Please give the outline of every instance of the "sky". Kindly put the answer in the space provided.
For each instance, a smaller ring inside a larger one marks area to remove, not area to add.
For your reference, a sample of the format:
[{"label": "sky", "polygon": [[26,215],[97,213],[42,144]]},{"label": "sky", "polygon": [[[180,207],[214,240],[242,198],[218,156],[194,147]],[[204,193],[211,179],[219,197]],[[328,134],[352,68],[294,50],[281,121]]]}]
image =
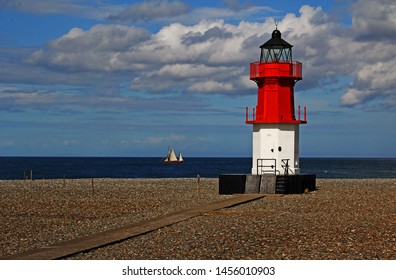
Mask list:
[{"label": "sky", "polygon": [[392,0],[321,0],[317,1],[255,0],[192,1],[188,0],[36,0],[0,0],[0,156],[92,156],[159,157],[166,155],[169,146],[183,153],[183,157],[250,157],[252,152],[252,126],[245,124],[245,106],[254,107],[257,101],[257,86],[249,77],[249,63],[259,60],[260,52],[259,46],[269,39],[276,23],[284,39],[293,45],[293,59],[303,63],[303,79],[295,85],[295,104],[307,107],[307,124],[300,127],[300,157],[396,157],[396,2]]}]

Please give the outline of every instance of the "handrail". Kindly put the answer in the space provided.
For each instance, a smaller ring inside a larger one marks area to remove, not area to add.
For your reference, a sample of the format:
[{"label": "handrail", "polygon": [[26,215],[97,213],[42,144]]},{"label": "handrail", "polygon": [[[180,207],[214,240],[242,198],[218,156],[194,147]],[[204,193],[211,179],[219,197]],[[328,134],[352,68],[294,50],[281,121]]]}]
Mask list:
[{"label": "handrail", "polygon": [[[257,175],[261,175],[265,173],[273,173],[276,175],[278,172],[280,175],[280,171],[276,169],[277,167],[276,163],[276,159],[272,158],[258,158],[257,161]],[[289,163],[290,159],[281,159],[282,164],[281,166],[284,170],[284,175],[289,175],[289,171],[291,171]],[[266,170],[266,168],[268,168],[271,170]],[[266,163],[266,162],[270,162],[270,163]],[[272,161],[273,163],[272,165],[271,163]]]},{"label": "handrail", "polygon": [[[276,175],[277,172],[279,172],[276,168],[276,159],[264,158],[258,158],[257,161],[257,175],[260,175],[267,172],[267,173],[271,173],[273,172],[271,171],[262,170],[264,169],[262,168],[269,167],[274,170],[273,173]],[[270,165],[265,165],[264,166],[263,161],[272,161],[275,163]],[[260,169],[260,173],[259,171]]]},{"label": "handrail", "polygon": [[281,165],[284,170],[284,175],[288,175],[289,173],[289,168],[290,170],[289,166],[290,168],[289,161],[291,159],[281,159],[281,163],[282,161],[283,165]]}]

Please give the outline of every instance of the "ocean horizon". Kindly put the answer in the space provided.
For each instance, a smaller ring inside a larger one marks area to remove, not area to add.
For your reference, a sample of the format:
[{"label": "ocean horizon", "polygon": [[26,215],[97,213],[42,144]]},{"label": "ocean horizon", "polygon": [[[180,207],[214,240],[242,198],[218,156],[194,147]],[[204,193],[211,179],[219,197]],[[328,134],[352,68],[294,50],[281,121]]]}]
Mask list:
[{"label": "ocean horizon", "polygon": [[[95,178],[191,178],[199,176],[205,178],[216,178],[221,174],[250,174],[252,159],[248,157],[185,157],[183,164],[169,165],[162,164],[162,157],[33,157],[25,157],[21,156],[9,157],[2,156],[0,160],[0,180],[17,180],[32,176],[33,179],[58,179],[65,178],[72,179]],[[317,178],[396,178],[396,158],[349,158],[301,157],[300,162],[300,172],[308,174],[316,174]]]}]

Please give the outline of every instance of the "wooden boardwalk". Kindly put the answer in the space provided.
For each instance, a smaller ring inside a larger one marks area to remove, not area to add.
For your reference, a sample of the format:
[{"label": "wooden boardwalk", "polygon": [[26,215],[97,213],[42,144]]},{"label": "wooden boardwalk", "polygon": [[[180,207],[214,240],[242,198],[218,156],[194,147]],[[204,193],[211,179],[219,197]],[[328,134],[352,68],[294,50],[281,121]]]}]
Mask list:
[{"label": "wooden boardwalk", "polygon": [[240,195],[235,195],[228,199],[215,202],[175,212],[145,221],[110,230],[71,240],[62,242],[48,246],[31,250],[13,255],[2,257],[0,259],[15,260],[39,260],[62,259],[76,254],[123,241],[133,237],[148,233],[155,230],[180,222],[184,220],[199,216],[209,212],[237,205],[261,198],[269,195],[261,194],[244,194]]}]

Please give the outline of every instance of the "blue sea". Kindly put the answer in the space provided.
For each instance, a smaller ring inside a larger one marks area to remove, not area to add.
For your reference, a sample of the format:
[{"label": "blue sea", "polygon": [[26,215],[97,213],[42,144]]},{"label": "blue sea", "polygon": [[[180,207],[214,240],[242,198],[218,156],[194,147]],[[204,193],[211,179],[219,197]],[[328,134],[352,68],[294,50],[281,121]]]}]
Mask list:
[{"label": "blue sea", "polygon": [[[160,158],[116,157],[0,157],[0,180],[22,179],[32,171],[33,179],[52,179],[67,178],[71,179],[82,178],[163,178],[196,177],[198,173],[201,177],[216,178],[221,174],[249,174],[251,167],[251,158],[185,158],[185,163],[178,165],[163,165]],[[301,173],[316,174],[317,178],[396,178],[396,158],[300,158]]]}]

